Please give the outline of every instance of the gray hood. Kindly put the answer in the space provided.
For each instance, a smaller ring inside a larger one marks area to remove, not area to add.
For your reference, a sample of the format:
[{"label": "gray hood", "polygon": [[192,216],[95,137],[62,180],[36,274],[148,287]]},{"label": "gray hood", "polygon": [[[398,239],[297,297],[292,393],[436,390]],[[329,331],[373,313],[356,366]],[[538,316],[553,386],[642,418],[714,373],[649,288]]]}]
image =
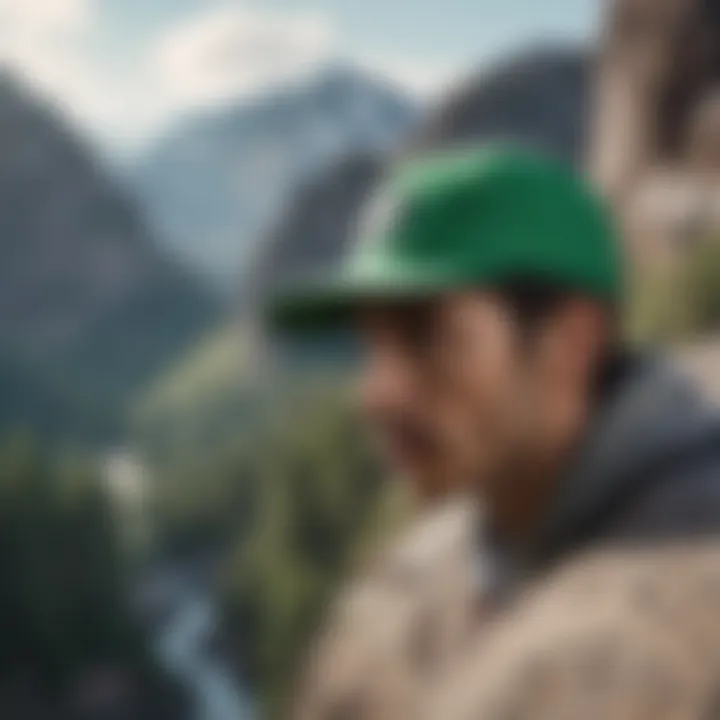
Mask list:
[{"label": "gray hood", "polygon": [[632,498],[645,493],[652,494],[661,483],[682,481],[690,467],[710,457],[720,458],[720,414],[705,401],[692,381],[663,359],[638,357],[630,359],[600,406],[583,442],[560,482],[556,499],[536,537],[534,555],[563,554],[567,544],[574,545],[593,532],[593,525],[602,524],[603,515],[612,515],[612,507],[627,505]]},{"label": "gray hood", "polygon": [[[720,530],[720,416],[703,398],[691,380],[662,359],[646,357],[628,357],[612,380],[582,441],[559,482],[555,499],[522,553],[512,552],[495,538],[483,537],[483,567],[490,568],[500,595],[528,576],[558,560],[565,555],[613,534],[617,518],[646,497],[660,500],[661,529],[672,524],[677,499],[693,493],[696,506],[704,503],[703,496],[711,482],[715,503],[706,512],[713,515],[715,523]],[[647,518],[633,517],[630,522],[631,527],[648,525]],[[695,480],[700,470],[704,476],[704,489],[699,493]],[[674,486],[669,494],[666,486]]]}]

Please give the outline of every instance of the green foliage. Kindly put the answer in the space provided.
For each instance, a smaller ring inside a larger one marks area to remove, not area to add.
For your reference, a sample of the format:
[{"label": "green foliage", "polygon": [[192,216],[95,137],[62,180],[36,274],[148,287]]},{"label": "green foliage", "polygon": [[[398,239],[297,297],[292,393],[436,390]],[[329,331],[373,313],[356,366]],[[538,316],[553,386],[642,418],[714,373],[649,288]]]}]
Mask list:
[{"label": "green foliage", "polygon": [[268,429],[261,445],[263,456],[255,481],[261,489],[253,524],[239,532],[234,555],[228,564],[224,592],[225,614],[246,673],[268,715],[272,717],[286,704],[300,661],[329,601],[375,532],[385,496],[380,474],[365,445],[361,428],[339,393],[329,392],[295,404]]},{"label": "green foliage", "polygon": [[25,437],[16,436],[0,445],[0,543],[4,551],[0,555],[0,637],[0,671],[5,680],[30,677],[47,692],[54,692],[64,687],[69,680],[100,659],[125,657],[133,651],[137,638],[123,609],[121,581],[122,575],[111,508],[94,470],[78,458],[49,457]]},{"label": "green foliage", "polygon": [[630,330],[633,337],[640,340],[654,342],[681,341],[718,330],[720,326],[720,243],[714,238],[699,238],[687,249],[679,266],[647,272],[637,279],[635,296],[630,319]]},{"label": "green foliage", "polygon": [[182,555],[210,549],[223,557],[219,579],[223,614],[222,639],[267,716],[274,716],[284,705],[310,637],[342,581],[368,549],[377,534],[396,525],[402,509],[392,503],[365,443],[363,430],[350,408],[346,398],[348,352],[345,346],[293,348],[291,367],[268,372],[253,356],[248,327],[238,326],[226,330],[190,356],[150,392],[136,414],[136,438],[153,478],[154,516],[164,550]]},{"label": "green foliage", "polygon": [[690,256],[684,269],[679,290],[685,300],[688,307],[686,322],[687,330],[692,333],[701,333],[717,330],[720,326],[720,242],[713,239],[699,245]]},{"label": "green foliage", "polygon": [[[387,504],[388,494],[366,444],[363,429],[348,405],[343,374],[326,372],[321,377],[295,374],[279,378],[252,397],[253,411],[243,418],[227,419],[222,439],[208,437],[205,443],[187,433],[183,442],[161,443],[155,434],[141,434],[153,473],[155,517],[166,552],[193,553],[200,548],[225,551],[219,583],[224,620],[222,637],[269,717],[277,713],[287,700],[300,661],[329,601],[379,531],[394,524],[400,512]],[[191,396],[166,391],[153,399],[156,411],[159,397],[184,402],[190,397],[190,409],[198,410]],[[196,429],[203,426],[203,413],[198,413]],[[218,355],[227,358],[227,347]]]},{"label": "green foliage", "polygon": [[173,554],[217,549],[227,544],[237,528],[247,527],[255,511],[256,498],[259,490],[255,472],[256,456],[242,442],[222,453],[211,452],[209,458],[195,449],[155,465],[153,476],[153,518],[162,552]]},{"label": "green foliage", "polygon": [[258,399],[256,372],[252,365],[252,344],[246,336],[246,328],[234,323],[211,335],[162,375],[136,403],[132,416],[133,434],[147,461],[161,477],[161,482],[167,478],[174,487],[166,499],[173,504],[185,501],[179,496],[193,495],[192,501],[202,500],[190,490],[199,471],[211,485],[216,474],[225,475],[225,469],[235,464],[233,457],[237,452],[239,434],[251,423],[255,424],[261,408]]}]

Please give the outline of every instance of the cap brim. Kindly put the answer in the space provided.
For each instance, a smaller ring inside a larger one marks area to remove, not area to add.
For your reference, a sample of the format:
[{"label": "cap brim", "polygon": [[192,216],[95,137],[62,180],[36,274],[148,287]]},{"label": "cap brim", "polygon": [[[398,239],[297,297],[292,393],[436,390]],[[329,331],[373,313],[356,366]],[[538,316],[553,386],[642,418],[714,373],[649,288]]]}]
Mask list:
[{"label": "cap brim", "polygon": [[390,277],[386,274],[376,277],[346,277],[336,274],[289,287],[277,294],[267,308],[267,320],[273,328],[283,331],[304,331],[325,330],[347,326],[353,319],[358,309],[370,305],[391,302],[401,302],[425,299],[446,290],[451,284],[447,280],[436,275],[425,277],[414,275],[407,275]]}]

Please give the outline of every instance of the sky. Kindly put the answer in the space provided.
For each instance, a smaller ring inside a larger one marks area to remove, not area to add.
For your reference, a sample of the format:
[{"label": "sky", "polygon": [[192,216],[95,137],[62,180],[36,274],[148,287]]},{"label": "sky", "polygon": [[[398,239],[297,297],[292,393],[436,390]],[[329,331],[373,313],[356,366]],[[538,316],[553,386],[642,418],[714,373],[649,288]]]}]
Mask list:
[{"label": "sky", "polygon": [[589,41],[597,31],[603,0],[0,0],[0,64],[7,66],[55,104],[98,143],[112,149],[141,147],[179,118],[221,103],[254,96],[271,85],[292,80],[336,60],[351,62],[371,72],[382,74],[420,97],[431,97],[457,78],[527,44]]}]

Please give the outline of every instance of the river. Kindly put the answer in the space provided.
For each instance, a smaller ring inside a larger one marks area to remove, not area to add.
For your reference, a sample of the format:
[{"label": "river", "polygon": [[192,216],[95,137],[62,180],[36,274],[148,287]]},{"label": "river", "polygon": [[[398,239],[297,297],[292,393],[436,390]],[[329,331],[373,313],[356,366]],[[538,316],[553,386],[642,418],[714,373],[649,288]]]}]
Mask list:
[{"label": "river", "polygon": [[[156,632],[155,647],[160,663],[190,689],[196,699],[197,713],[193,720],[253,720],[254,716],[248,694],[233,674],[209,649],[217,624],[217,611],[210,591],[202,579],[202,573],[194,573],[188,568],[168,566],[155,568],[155,572],[138,585],[138,597],[150,600],[150,605],[169,608],[166,619]],[[129,448],[120,448],[107,454],[103,460],[103,476],[126,520],[133,517],[134,525],[142,528],[147,522],[146,513],[147,473],[140,459]]]},{"label": "river", "polygon": [[158,654],[163,665],[193,692],[197,703],[197,714],[193,720],[252,720],[254,715],[248,693],[241,686],[222,662],[209,651],[210,640],[216,628],[216,610],[210,596],[198,588],[188,585],[179,588],[169,620],[158,634],[156,645]]}]

